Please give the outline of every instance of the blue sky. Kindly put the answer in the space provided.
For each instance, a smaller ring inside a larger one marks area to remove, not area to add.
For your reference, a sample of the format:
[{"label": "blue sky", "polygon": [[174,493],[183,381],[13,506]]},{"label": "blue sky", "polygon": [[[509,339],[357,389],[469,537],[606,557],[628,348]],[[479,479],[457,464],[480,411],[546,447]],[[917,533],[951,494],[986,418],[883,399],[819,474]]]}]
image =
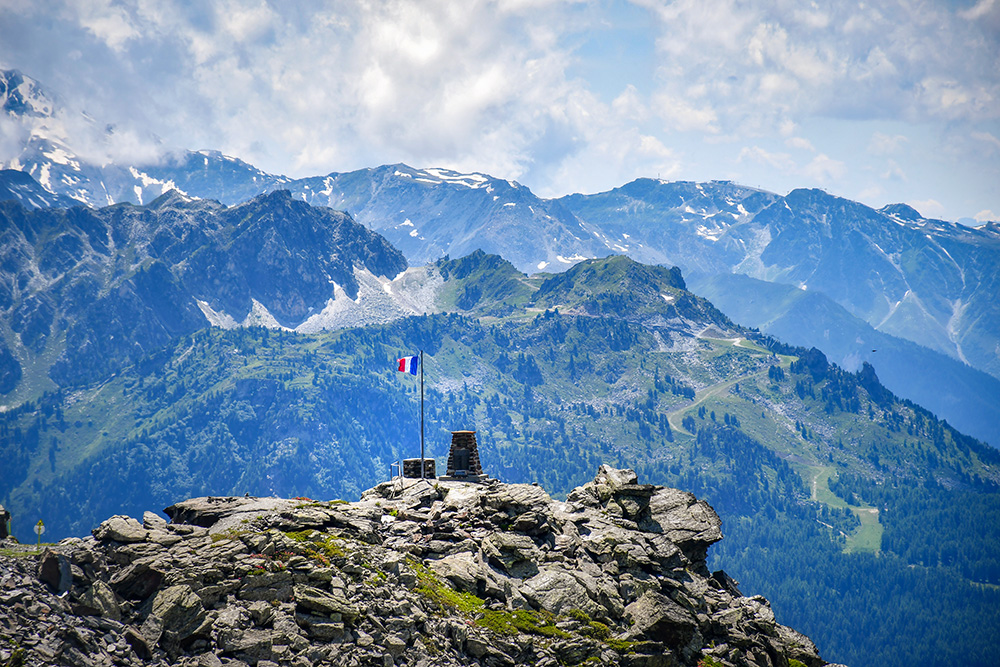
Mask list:
[{"label": "blue sky", "polygon": [[[64,109],[67,141],[78,153],[102,159],[146,160],[168,149],[219,149],[270,172],[299,177],[397,162],[487,173],[520,181],[542,196],[606,190],[641,176],[688,180],[728,179],[782,193],[797,187],[816,187],[878,207],[902,200],[930,217],[1000,220],[1000,0],[829,2],[730,0],[622,1],[478,0],[317,0],[310,2],[130,0],[0,0],[0,67],[19,69],[48,87]],[[11,159],[13,128],[1,124],[0,159]],[[110,140],[99,131],[109,124],[116,129]],[[93,122],[72,120],[82,110]]]}]

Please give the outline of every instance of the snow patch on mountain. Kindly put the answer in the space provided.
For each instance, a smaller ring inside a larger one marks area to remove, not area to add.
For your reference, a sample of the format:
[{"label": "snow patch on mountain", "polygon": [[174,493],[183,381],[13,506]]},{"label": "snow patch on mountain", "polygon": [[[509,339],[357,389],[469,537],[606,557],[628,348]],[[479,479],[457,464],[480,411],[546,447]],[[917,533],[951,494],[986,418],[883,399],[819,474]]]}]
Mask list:
[{"label": "snow patch on mountain", "polygon": [[255,326],[262,326],[269,329],[283,329],[288,330],[287,327],[283,327],[264,305],[255,299],[251,299],[252,305],[250,312],[244,320],[242,326],[248,327]]},{"label": "snow patch on mountain", "polygon": [[127,170],[138,183],[135,188],[139,204],[143,203],[143,194],[147,188],[157,188],[154,198],[172,190],[176,190],[186,197],[188,195],[180,189],[173,180],[162,180],[155,178],[131,165]]},{"label": "snow patch on mountain", "polygon": [[207,301],[196,299],[196,304],[207,320],[212,326],[228,330],[243,327],[261,326],[271,329],[278,329],[289,330],[278,322],[265,306],[255,299],[251,299],[252,305],[251,310],[242,321],[238,321],[231,315],[223,311],[215,311]]},{"label": "snow patch on mountain", "polygon": [[372,274],[368,269],[354,268],[354,275],[358,285],[357,298],[351,299],[339,286],[335,286],[333,298],[329,299],[322,311],[310,317],[294,330],[303,333],[310,333],[326,330],[386,323],[411,315],[437,312],[437,296],[444,281],[433,267],[412,267],[392,280]]},{"label": "snow patch on mountain", "polygon": [[76,171],[80,171],[80,165],[78,160],[69,152],[65,149],[59,146],[53,146],[49,151],[43,151],[43,155],[48,159],[54,163],[67,166]]},{"label": "snow patch on mountain", "polygon": [[253,298],[251,311],[240,321],[227,312],[214,310],[206,300],[196,300],[197,305],[210,325],[225,329],[255,326],[262,326],[272,329],[293,330],[300,333],[312,333],[343,328],[383,324],[408,316],[439,312],[437,302],[444,280],[434,266],[422,267],[411,267],[391,280],[374,274],[366,268],[354,268],[354,276],[358,284],[357,298],[352,299],[341,286],[331,281],[332,293],[320,312],[315,313],[293,329],[281,325],[263,304]]},{"label": "snow patch on mountain", "polygon": [[464,174],[445,169],[435,168],[423,169],[423,173],[435,178],[440,181],[460,185],[474,189],[484,187],[489,181],[488,177],[479,173]]},{"label": "snow patch on mountain", "polygon": [[228,330],[238,328],[241,324],[227,313],[215,311],[206,301],[196,299],[196,304],[212,326]]},{"label": "snow patch on mountain", "polygon": [[55,108],[54,100],[42,87],[39,83],[28,77],[24,77],[18,70],[0,71],[0,109],[12,115],[46,118],[51,116]]},{"label": "snow patch on mountain", "polygon": [[746,243],[746,254],[743,260],[732,268],[733,273],[738,273],[765,280],[769,271],[761,258],[763,253],[772,241],[772,232],[769,224],[755,228]]},{"label": "snow patch on mountain", "polygon": [[717,229],[711,229],[704,225],[699,225],[696,229],[697,235],[709,241],[717,242],[721,236],[721,231]]}]

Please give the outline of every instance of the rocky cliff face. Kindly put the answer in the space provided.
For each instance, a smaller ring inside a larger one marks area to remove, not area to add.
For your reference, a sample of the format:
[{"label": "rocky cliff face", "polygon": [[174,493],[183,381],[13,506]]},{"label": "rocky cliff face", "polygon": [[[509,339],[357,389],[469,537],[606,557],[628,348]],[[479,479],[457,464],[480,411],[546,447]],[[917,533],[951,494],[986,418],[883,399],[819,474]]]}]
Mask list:
[{"label": "rocky cliff face", "polygon": [[368,230],[344,214],[293,200],[287,191],[278,191],[229,208],[212,201],[192,201],[172,192],[143,207],[125,204],[96,210],[83,208],[30,210],[15,202],[0,202],[0,366],[0,392],[8,392],[18,384],[22,372],[17,360],[56,359],[47,373],[59,386],[96,380],[113,373],[182,336],[216,322],[296,326],[330,304],[339,287],[347,297],[356,298],[359,288],[356,271],[392,278],[407,268],[405,258],[382,237]]},{"label": "rocky cliff face", "polygon": [[743,597],[725,572],[709,573],[704,560],[708,547],[721,538],[720,519],[709,505],[682,491],[638,483],[634,472],[601,467],[594,481],[572,491],[565,502],[555,501],[538,486],[489,483],[480,485],[418,480],[385,483],[366,492],[358,503],[262,498],[200,498],[169,507],[170,524],[148,512],[143,523],[122,515],[106,520],[87,539],[66,539],[37,559],[0,557],[0,635],[0,665],[254,665],[258,667],[326,665],[629,665],[633,666],[702,665],[818,666],[825,664],[808,638],[776,622],[766,599]]}]

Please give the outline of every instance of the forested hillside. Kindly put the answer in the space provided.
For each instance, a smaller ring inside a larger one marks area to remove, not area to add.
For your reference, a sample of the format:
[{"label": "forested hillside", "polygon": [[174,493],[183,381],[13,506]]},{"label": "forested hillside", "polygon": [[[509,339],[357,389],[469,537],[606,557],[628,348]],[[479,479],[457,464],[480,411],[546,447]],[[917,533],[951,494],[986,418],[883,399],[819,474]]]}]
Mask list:
[{"label": "forested hillside", "polygon": [[762,593],[772,599],[779,621],[794,625],[816,639],[825,657],[853,664],[912,664],[917,657],[942,663],[995,664],[1000,654],[987,628],[1000,624],[997,584],[1000,460],[999,452],[957,432],[920,407],[897,399],[881,385],[870,365],[852,374],[830,364],[820,351],[795,348],[732,324],[708,302],[687,292],[678,273],[617,258],[584,263],[559,277],[528,279],[492,257],[441,263],[459,313],[406,318],[387,325],[309,335],[255,328],[202,330],[188,335],[98,384],[62,389],[0,415],[0,455],[7,465],[0,499],[15,514],[14,532],[29,541],[31,524],[43,517],[53,536],[86,533],[100,517],[165,505],[188,496],[236,494],[355,498],[361,490],[388,477],[390,462],[419,453],[417,380],[394,371],[397,356],[425,351],[428,451],[442,466],[452,430],[475,428],[486,472],[510,482],[538,482],[557,496],[588,480],[599,463],[636,468],[643,479],[689,490],[711,502],[723,518],[726,545],[710,553],[711,562],[740,580],[745,594]]}]

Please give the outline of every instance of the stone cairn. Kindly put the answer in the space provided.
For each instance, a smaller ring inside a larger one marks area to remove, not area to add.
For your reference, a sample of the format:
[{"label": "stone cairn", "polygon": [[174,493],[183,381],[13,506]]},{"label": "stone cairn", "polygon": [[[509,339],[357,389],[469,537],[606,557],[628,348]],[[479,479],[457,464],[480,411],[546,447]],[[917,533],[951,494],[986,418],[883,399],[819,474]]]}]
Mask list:
[{"label": "stone cairn", "polygon": [[475,435],[475,431],[453,431],[452,436],[452,441],[447,464],[447,476],[452,477],[470,477],[475,478],[482,477],[483,473],[479,457],[477,441]]}]

